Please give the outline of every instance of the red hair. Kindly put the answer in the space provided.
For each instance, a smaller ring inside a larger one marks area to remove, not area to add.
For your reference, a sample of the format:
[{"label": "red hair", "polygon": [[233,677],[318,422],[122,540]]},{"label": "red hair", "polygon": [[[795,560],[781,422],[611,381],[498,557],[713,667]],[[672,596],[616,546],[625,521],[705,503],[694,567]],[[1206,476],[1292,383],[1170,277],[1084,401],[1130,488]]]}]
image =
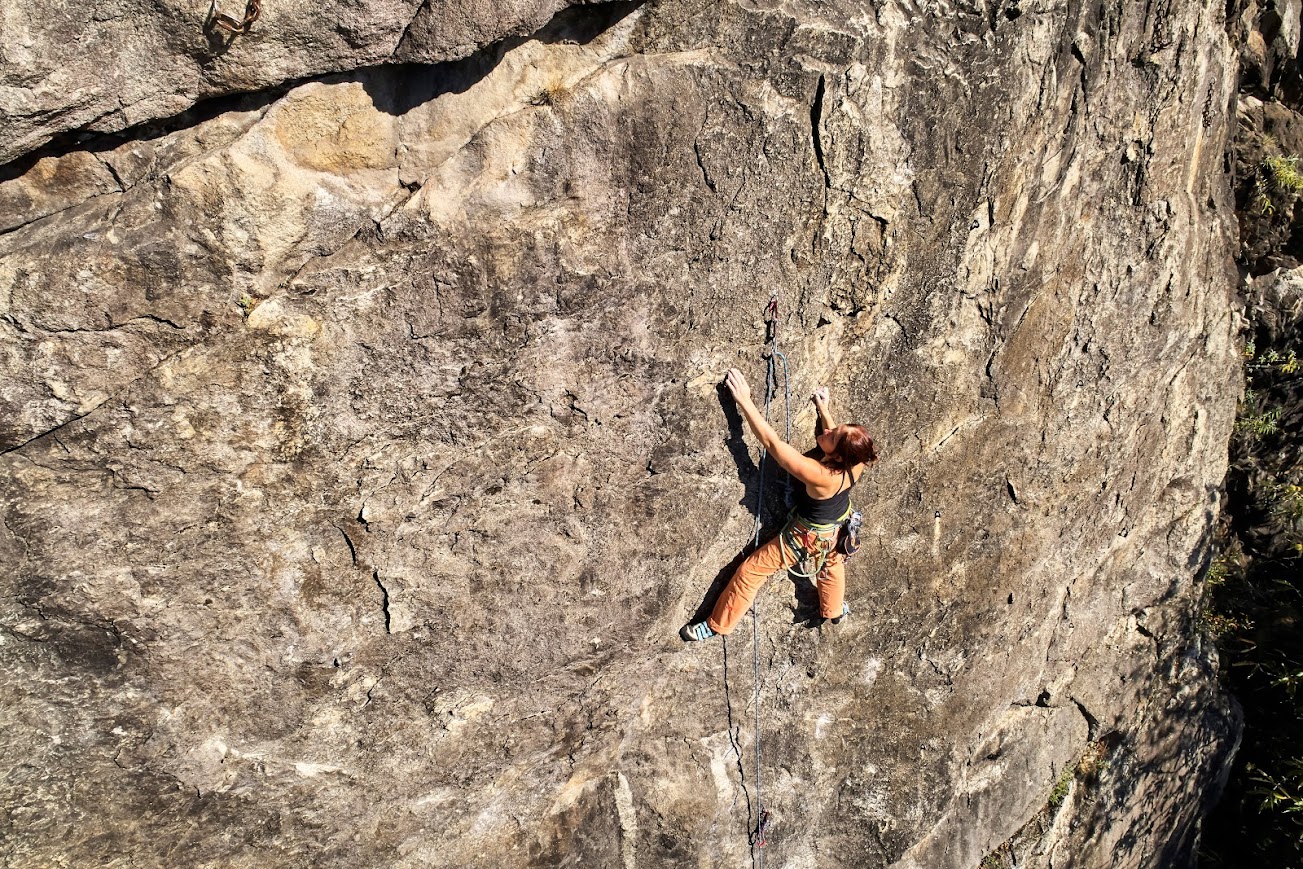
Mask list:
[{"label": "red hair", "polygon": [[832,450],[825,453],[822,463],[833,470],[840,472],[848,471],[861,463],[873,463],[878,457],[875,444],[862,425],[854,424],[844,424],[832,430],[835,440]]}]

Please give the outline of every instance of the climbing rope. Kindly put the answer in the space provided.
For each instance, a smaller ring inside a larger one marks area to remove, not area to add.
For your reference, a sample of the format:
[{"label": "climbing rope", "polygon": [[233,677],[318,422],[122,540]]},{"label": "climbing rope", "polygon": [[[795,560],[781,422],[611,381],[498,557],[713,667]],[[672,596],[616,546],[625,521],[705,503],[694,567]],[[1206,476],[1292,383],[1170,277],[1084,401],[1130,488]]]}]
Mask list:
[{"label": "climbing rope", "polygon": [[[764,807],[761,792],[761,745],[759,640],[760,624],[759,595],[752,602],[753,630],[753,663],[755,726],[754,748],[755,760],[756,827],[749,835],[756,866],[763,868],[763,850],[771,815]],[[764,403],[764,418],[768,423],[772,401],[776,393],[779,368],[781,364],[786,416],[785,441],[791,441],[791,408],[787,358],[780,350],[778,342],[778,295],[774,293],[765,308],[766,340],[763,354],[767,361],[766,385]],[[760,452],[756,516],[753,534],[753,545],[759,547],[763,521],[764,487],[767,451],[762,447]],[[789,477],[785,493],[786,501],[791,501],[791,482]]]}]

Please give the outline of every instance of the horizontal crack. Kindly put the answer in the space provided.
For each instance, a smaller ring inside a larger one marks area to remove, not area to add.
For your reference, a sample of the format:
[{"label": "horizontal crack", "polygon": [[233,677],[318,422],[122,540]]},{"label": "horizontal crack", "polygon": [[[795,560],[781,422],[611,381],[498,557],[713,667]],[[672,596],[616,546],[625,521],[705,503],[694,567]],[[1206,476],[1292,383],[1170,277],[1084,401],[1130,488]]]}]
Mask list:
[{"label": "horizontal crack", "polygon": [[119,399],[144,378],[149,376],[188,350],[204,346],[208,343],[206,338],[183,346],[164,357],[132,379],[116,392],[97,403],[88,410],[37,434],[14,446],[0,448],[0,457],[17,452],[47,436],[53,436],[58,432],[93,414],[102,407]]},{"label": "horizontal crack", "polygon": [[113,190],[89,195],[84,198],[60,208],[38,216],[8,228],[0,229],[0,238],[17,232],[28,227],[62,214],[72,209],[105,197],[122,195],[124,190]]},{"label": "horizontal crack", "polygon": [[[488,44],[462,58],[431,64],[390,62],[295,77],[264,88],[209,97],[172,116],[146,121],[112,133],[88,133],[84,127],[60,134],[34,150],[0,165],[0,184],[26,174],[38,160],[82,151],[95,153],[116,149],[123,144],[160,138],[232,112],[244,112],[267,107],[297,87],[314,82],[334,83],[361,82],[379,110],[398,116],[447,92],[462,92],[491,72],[505,53],[528,42],[586,44],[643,5],[647,0],[612,0],[563,8],[535,33],[507,37]],[[407,92],[397,95],[369,85],[377,70],[403,70],[416,71],[424,69],[433,73],[429,76],[403,75],[399,78],[408,85]]]},{"label": "horizontal crack", "polygon": [[70,328],[57,328],[53,329],[37,326],[40,331],[50,334],[104,333],[124,328],[139,321],[154,322],[179,331],[185,331],[187,327],[176,323],[161,316],[149,314],[142,314],[120,323],[111,324],[102,328],[86,328],[82,327]]},{"label": "horizontal crack", "polygon": [[55,137],[38,149],[0,165],[0,184],[25,175],[39,160],[49,157],[59,158],[75,152],[85,152],[97,155],[129,143],[155,140],[180,131],[193,128],[205,122],[230,113],[251,111],[264,108],[275,102],[295,87],[308,82],[338,77],[338,73],[287,80],[269,88],[218,96],[198,101],[189,108],[172,116],[143,122],[112,133],[89,134],[82,130],[73,130]]}]

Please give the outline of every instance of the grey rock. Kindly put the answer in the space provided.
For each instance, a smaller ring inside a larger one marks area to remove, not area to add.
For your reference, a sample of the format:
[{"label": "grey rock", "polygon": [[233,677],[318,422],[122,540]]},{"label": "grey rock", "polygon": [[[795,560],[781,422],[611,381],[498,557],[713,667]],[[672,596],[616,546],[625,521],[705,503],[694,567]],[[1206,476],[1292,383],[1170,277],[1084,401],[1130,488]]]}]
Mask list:
[{"label": "grey rock", "polygon": [[1252,318],[1265,346],[1276,346],[1289,336],[1297,333],[1303,322],[1303,269],[1278,270],[1248,282],[1247,300],[1252,314]]},{"label": "grey rock", "polygon": [[[0,202],[14,203],[0,240],[1,791],[11,812],[1,851],[10,865],[392,866],[742,864],[754,818],[753,748],[761,746],[760,795],[774,817],[766,857],[777,865],[971,867],[1038,818],[1061,774],[1102,743],[1116,752],[1116,798],[1097,804],[1072,797],[1036,847],[1043,853],[1118,854],[1119,866],[1166,866],[1190,854],[1204,782],[1215,779],[1232,737],[1213,664],[1194,636],[1198,581],[1240,383],[1233,273],[1234,214],[1223,166],[1235,58],[1217,4],[1171,3],[1158,12],[1119,0],[1081,11],[1057,3],[664,3],[580,9],[456,63],[355,69],[256,98],[179,128],[90,141],[36,163],[0,186]],[[883,460],[856,490],[868,543],[850,564],[852,617],[843,626],[806,626],[808,588],[777,578],[761,593],[759,733],[754,729],[751,640],[744,625],[728,640],[683,646],[675,634],[749,536],[757,497],[755,465],[719,380],[727,366],[764,379],[762,310],[778,298],[797,443],[809,443],[813,414],[803,397],[829,384],[839,413],[870,424]],[[455,52],[441,56],[426,13],[371,9],[355,54],[310,51],[284,5],[251,32],[277,61],[239,87],[265,87],[326,69],[371,65],[401,48],[416,60],[446,60],[464,47],[518,33],[552,8],[529,4],[487,21],[478,5],[456,6]],[[158,94],[194,101],[182,75],[160,72]],[[52,132],[11,134],[13,154]]]},{"label": "grey rock", "polygon": [[540,29],[568,0],[510,0],[506,2],[447,2],[443,0],[387,0],[383,2],[262,0],[262,15],[243,33],[233,33],[214,23],[218,14],[242,20],[245,7],[230,0],[191,0],[168,4],[121,0],[92,4],[14,0],[0,9],[0,161],[9,162],[60,135],[115,132],[184,112],[201,100],[279,86],[286,82],[385,63],[409,61],[431,62],[462,59],[490,45]]}]

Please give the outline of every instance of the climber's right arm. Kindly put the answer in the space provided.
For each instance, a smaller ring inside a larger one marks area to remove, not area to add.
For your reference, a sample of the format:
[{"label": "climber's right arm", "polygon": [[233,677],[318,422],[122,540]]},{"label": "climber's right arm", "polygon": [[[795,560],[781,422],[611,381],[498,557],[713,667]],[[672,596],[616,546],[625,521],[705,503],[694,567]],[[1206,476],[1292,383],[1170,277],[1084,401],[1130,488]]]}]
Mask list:
[{"label": "climber's right arm", "polygon": [[766,420],[751,399],[749,387],[741,373],[735,369],[730,369],[726,378],[726,383],[736,402],[740,412],[765,449],[789,474],[807,484],[817,484],[825,482],[826,472],[817,460],[804,455],[781,438]]}]

